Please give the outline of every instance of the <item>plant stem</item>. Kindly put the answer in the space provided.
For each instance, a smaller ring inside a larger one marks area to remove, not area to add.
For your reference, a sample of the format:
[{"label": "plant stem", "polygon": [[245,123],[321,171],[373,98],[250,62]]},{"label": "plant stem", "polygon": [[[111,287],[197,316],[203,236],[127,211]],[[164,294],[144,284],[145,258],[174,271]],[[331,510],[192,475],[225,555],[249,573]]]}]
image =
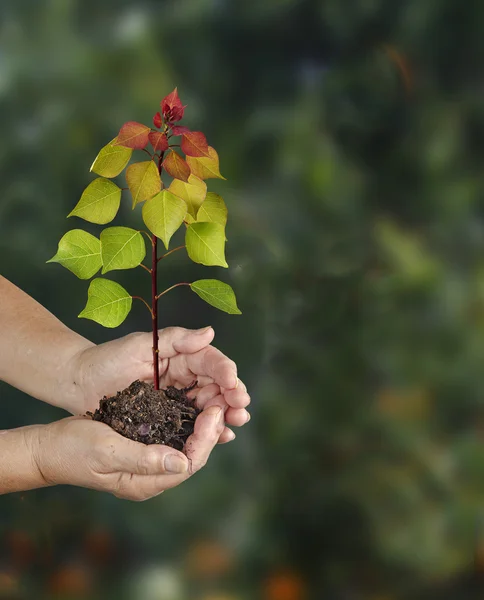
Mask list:
[{"label": "plant stem", "polygon": [[171,250],[167,252],[163,255],[158,258],[158,262],[159,261],[171,254],[181,249],[185,248],[185,245],[182,245],[178,247]]},{"label": "plant stem", "polygon": [[149,273],[151,274],[151,269],[150,269],[145,265],[141,263],[140,266],[144,269]]},{"label": "plant stem", "polygon": [[148,232],[144,230],[140,230],[141,233],[145,235],[148,239],[151,245],[152,243],[153,245],[152,235]]},{"label": "plant stem", "polygon": [[159,298],[167,293],[173,289],[180,286],[190,286],[191,284],[186,282],[182,282],[174,285],[169,288],[168,288],[156,296],[157,301]]},{"label": "plant stem", "polygon": [[139,296],[132,296],[132,299],[137,299],[143,302],[150,312],[153,318],[153,314],[151,308],[147,302],[146,301],[146,300]]},{"label": "plant stem", "polygon": [[153,374],[154,380],[154,386],[155,390],[159,390],[159,360],[158,356],[159,352],[158,341],[158,318],[157,301],[158,297],[157,292],[157,266],[158,262],[157,257],[157,238],[153,234],[152,257],[152,267],[151,271],[152,285],[152,321],[153,343],[153,366],[154,370]]},{"label": "plant stem", "polygon": [[[157,271],[158,261],[157,238],[154,234],[152,237],[152,266],[151,270],[152,290],[151,303],[153,346],[153,381],[155,390],[159,390],[159,345],[158,322],[158,310]],[[163,151],[158,158],[158,171],[161,179],[163,157],[164,157]]]}]

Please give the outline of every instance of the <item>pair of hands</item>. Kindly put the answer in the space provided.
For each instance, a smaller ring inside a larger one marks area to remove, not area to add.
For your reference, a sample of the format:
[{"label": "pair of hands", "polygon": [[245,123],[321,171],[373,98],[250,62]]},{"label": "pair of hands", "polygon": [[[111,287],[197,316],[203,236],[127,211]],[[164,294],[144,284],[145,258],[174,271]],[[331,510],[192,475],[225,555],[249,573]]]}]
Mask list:
[{"label": "pair of hands", "polygon": [[[181,328],[169,328],[159,331],[160,388],[172,385],[182,389],[197,380],[199,385],[189,393],[202,411],[196,420],[194,432],[186,443],[186,455],[167,446],[155,445],[147,446],[126,439],[104,424],[81,417],[71,417],[38,429],[34,453],[37,466],[46,484],[71,484],[109,492],[119,497],[132,500],[145,500],[181,483],[205,465],[215,444],[230,442],[236,436],[228,426],[243,426],[250,418],[246,408],[251,401],[245,386],[238,378],[236,364],[211,345],[214,335],[213,329],[209,327],[201,330],[189,330]],[[108,343],[83,349],[72,360],[68,372],[74,383],[80,413],[97,408],[102,397],[112,395],[128,386],[136,379],[148,381],[152,378],[152,347],[151,333],[136,333]]]}]

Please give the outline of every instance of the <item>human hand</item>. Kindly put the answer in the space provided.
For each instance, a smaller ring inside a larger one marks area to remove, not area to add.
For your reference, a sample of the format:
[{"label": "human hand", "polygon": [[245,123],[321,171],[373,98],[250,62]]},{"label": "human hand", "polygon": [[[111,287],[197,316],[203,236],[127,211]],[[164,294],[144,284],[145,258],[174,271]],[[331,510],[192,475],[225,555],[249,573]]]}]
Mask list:
[{"label": "human hand", "polygon": [[[202,409],[212,406],[220,406],[224,411],[226,424],[233,426],[242,426],[251,418],[245,408],[251,402],[246,387],[237,377],[237,368],[234,362],[217,349],[210,345],[215,331],[210,327],[199,330],[192,330],[176,327],[171,327],[159,331],[159,353],[160,387],[173,385],[179,388],[188,386],[195,380],[199,381],[197,387],[188,394],[193,398],[197,397],[196,405]],[[150,333],[136,333],[98,346],[87,347],[74,358],[73,376],[80,399],[70,405],[78,412],[93,411],[98,408],[100,399],[104,396],[110,396],[127,387],[135,380],[152,381],[152,338]],[[219,443],[231,441],[236,435],[226,427],[220,436]]]},{"label": "human hand", "polygon": [[180,484],[205,465],[213,448],[217,443],[224,428],[223,412],[218,406],[203,410],[197,417],[193,434],[188,439],[186,445],[186,455],[167,446],[159,445],[145,445],[126,439],[104,424],[82,417],[73,417],[35,428],[35,440],[31,444],[33,457],[45,485],[68,484],[109,492],[120,498],[138,501],[146,500]]}]

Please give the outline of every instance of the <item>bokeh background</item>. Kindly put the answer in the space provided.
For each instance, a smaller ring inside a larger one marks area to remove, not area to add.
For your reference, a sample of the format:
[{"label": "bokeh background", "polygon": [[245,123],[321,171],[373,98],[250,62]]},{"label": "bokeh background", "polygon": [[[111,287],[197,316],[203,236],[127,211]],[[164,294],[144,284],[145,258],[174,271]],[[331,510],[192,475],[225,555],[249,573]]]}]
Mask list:
[{"label": "bokeh background", "polygon": [[[483,598],[484,556],[484,4],[479,0],[68,0],[2,0],[0,8],[0,272],[35,297],[71,327],[97,342],[150,327],[141,304],[115,332],[76,318],[85,301],[87,285],[57,265],[46,265],[63,233],[76,224],[64,220],[92,176],[88,172],[93,158],[127,120],[150,121],[160,99],[176,86],[188,107],[186,125],[203,130],[220,154],[225,182],[211,180],[209,188],[223,195],[229,208],[228,273],[192,265],[179,252],[162,266],[167,285],[190,276],[225,276],[235,288],[244,316],[229,318],[180,289],[164,298],[161,308],[162,325],[215,326],[217,346],[236,360],[253,396],[252,420],[232,444],[218,448],[206,469],[180,488],[140,505],[82,489],[59,488],[0,497],[0,598],[69,598],[167,600],[368,600]],[[1,428],[62,419],[63,413],[1,385]],[[139,270],[114,276],[129,289],[144,290],[146,276]],[[117,222],[136,226],[139,220],[126,203]]]}]

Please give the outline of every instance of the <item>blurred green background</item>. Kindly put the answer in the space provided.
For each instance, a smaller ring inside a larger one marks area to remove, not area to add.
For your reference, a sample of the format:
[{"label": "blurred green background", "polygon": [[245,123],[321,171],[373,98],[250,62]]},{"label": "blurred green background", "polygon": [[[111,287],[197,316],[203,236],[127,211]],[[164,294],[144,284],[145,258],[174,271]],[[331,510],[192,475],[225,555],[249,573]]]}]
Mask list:
[{"label": "blurred green background", "polygon": [[[0,4],[0,272],[35,297],[72,328],[97,342],[150,327],[141,304],[120,329],[112,331],[75,317],[84,305],[87,285],[57,265],[46,265],[63,233],[75,225],[64,219],[92,177],[88,171],[94,157],[128,119],[149,122],[161,98],[177,86],[187,110],[186,125],[203,130],[219,152],[226,182],[210,180],[209,189],[223,195],[229,208],[228,280],[236,290],[243,317],[228,317],[179,289],[162,300],[161,325],[215,326],[217,346],[236,360],[253,397],[252,420],[231,445],[218,448],[206,469],[180,488],[140,505],[82,489],[58,488],[0,498],[0,598],[70,598],[166,600],[370,600],[484,598],[484,37],[484,4],[479,0],[81,0],[3,0]],[[63,413],[0,385],[2,428],[61,419]],[[177,252],[163,267],[162,281],[221,273],[192,264]],[[144,289],[146,276],[139,270],[115,276],[130,289]],[[135,225],[139,218],[125,205],[118,223]]]}]

